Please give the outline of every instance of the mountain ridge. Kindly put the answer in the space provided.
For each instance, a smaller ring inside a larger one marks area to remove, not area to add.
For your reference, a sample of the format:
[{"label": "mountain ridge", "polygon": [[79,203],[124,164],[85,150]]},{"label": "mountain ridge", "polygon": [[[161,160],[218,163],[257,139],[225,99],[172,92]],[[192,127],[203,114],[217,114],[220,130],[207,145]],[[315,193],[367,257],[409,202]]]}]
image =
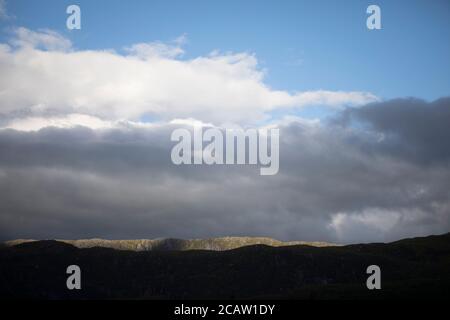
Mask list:
[{"label": "mountain ridge", "polygon": [[[440,235],[405,239],[389,243],[356,244],[343,246],[318,247],[303,245],[275,247],[264,245],[252,245],[224,251],[190,250],[181,251],[169,250],[131,251],[100,247],[78,248],[70,244],[53,240],[23,242],[17,245],[0,248],[0,298],[17,299],[406,299],[449,299],[450,292],[450,233]],[[67,290],[66,283],[67,277],[66,268],[73,263],[82,269],[83,290]],[[381,268],[382,290],[368,290],[366,286],[367,269],[372,264]]]},{"label": "mountain ridge", "polygon": [[[78,248],[90,248],[97,247],[110,248],[118,250],[143,251],[160,251],[177,250],[181,251],[194,250],[200,250],[223,251],[230,250],[246,246],[257,245],[265,245],[273,247],[291,246],[298,245],[304,245],[316,247],[322,247],[339,246],[338,244],[316,241],[281,241],[267,237],[233,237],[223,237],[200,239],[186,239],[168,238],[146,239],[120,240],[111,240],[98,238],[69,240],[65,239],[51,239],[60,242],[70,244]],[[36,242],[41,240],[27,239],[16,239],[3,242],[4,245],[8,247],[25,243]]]}]

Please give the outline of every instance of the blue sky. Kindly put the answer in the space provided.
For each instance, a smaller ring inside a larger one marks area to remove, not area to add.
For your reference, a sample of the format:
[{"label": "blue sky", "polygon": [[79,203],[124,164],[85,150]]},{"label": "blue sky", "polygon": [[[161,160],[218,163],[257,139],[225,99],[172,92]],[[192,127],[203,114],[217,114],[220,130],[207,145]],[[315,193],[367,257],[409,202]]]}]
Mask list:
[{"label": "blue sky", "polygon": [[[6,2],[8,13],[12,18],[1,21],[2,30],[1,41],[7,41],[9,28],[23,26],[32,29],[49,28],[59,32],[70,38],[77,49],[98,49],[113,48],[119,50],[134,43],[159,40],[168,41],[186,33],[188,38],[183,59],[204,55],[213,50],[255,53],[261,67],[267,70],[266,83],[273,88],[291,91],[318,90],[317,89],[367,91],[385,99],[397,97],[413,96],[431,100],[450,94],[450,3],[446,1],[227,1],[123,1],[113,0],[67,1],[45,0],[37,1],[15,0]],[[70,4],[79,4],[82,11],[82,30],[68,31],[65,27],[65,8]],[[369,4],[379,4],[382,14],[382,30],[369,31],[366,27],[366,9]]]}]

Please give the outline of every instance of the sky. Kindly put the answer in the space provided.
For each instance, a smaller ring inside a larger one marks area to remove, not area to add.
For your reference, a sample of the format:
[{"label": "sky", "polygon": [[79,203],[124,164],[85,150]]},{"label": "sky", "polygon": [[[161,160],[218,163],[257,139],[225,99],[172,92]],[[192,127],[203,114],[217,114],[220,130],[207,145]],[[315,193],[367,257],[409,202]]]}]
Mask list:
[{"label": "sky", "polygon": [[[170,237],[193,238],[236,235],[273,237],[283,240],[328,241],[342,243],[397,240],[406,237],[448,232],[450,228],[450,128],[450,41],[450,3],[446,1],[142,1],[42,1],[0,0],[0,238],[144,238]],[[170,133],[179,126],[192,130],[194,124],[222,129],[235,126],[247,128],[274,126],[280,128],[280,172],[275,176],[261,177],[253,166],[175,166],[170,160]],[[81,30],[66,29],[66,8],[73,3],[81,7]],[[381,30],[368,30],[366,8],[373,3],[381,7]]]},{"label": "sky", "polygon": [[[64,9],[74,1],[41,0],[37,1],[14,0],[7,3],[7,8],[15,18],[3,21],[2,27],[22,26],[34,30],[46,28],[58,31],[73,41],[75,47],[79,49],[112,49],[119,50],[134,43],[171,40],[184,35],[188,38],[183,59],[209,54],[213,50],[254,53],[267,73],[266,83],[273,88],[291,91],[321,90],[338,90],[368,91],[386,99],[402,96],[412,96],[433,100],[449,94],[450,72],[450,42],[445,40],[450,38],[450,4],[446,1],[376,1],[382,10],[382,30],[374,32],[366,28],[366,9],[371,1],[285,1],[281,4],[277,1],[131,1],[125,5],[119,0],[76,1],[82,9],[82,30],[69,32],[65,25],[66,17]],[[9,35],[3,31],[1,39],[6,40]]]}]

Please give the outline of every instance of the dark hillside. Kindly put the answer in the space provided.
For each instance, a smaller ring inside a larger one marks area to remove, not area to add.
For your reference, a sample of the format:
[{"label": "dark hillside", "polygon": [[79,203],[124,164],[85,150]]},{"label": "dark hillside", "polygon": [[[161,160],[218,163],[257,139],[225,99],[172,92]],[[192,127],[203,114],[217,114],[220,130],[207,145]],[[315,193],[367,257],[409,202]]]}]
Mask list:
[{"label": "dark hillside", "polygon": [[[68,244],[55,241],[36,241],[0,249],[0,297],[5,298],[78,299],[94,298],[107,299],[127,298],[133,299],[246,298],[301,298],[305,299],[390,298],[450,298],[450,233],[445,235],[403,240],[387,244],[363,244],[338,247],[316,247],[300,245],[296,246],[274,247],[260,245],[243,247],[226,251],[191,250],[187,251],[130,251],[96,247],[81,249]],[[80,265],[82,272],[82,290],[66,290],[66,267],[72,264]],[[366,288],[366,267],[372,264],[380,265],[382,272],[382,289],[370,291]]]}]

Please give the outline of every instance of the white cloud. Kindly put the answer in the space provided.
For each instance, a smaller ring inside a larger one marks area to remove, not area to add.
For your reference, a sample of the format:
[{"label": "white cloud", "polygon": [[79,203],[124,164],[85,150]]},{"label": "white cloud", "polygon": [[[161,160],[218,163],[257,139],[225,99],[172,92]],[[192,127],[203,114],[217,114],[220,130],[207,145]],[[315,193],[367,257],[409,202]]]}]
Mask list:
[{"label": "white cloud", "polygon": [[8,13],[7,12],[6,5],[6,1],[4,0],[0,0],[0,20],[4,19],[8,19],[9,17]]},{"label": "white cloud", "polygon": [[293,93],[272,89],[264,83],[264,72],[259,68],[256,56],[246,53],[216,53],[187,60],[176,59],[184,52],[181,45],[187,41],[184,36],[168,44],[159,42],[139,44],[129,47],[125,56],[111,51],[76,50],[72,48],[71,42],[57,33],[47,30],[37,32],[19,27],[9,45],[0,45],[0,114],[7,116],[23,114],[35,117],[62,116],[70,114],[83,114],[113,121],[122,119],[137,120],[146,115],[169,121],[176,118],[192,118],[217,124],[228,123],[252,123],[265,119],[268,112],[281,108],[293,108],[321,104],[333,107],[362,105],[377,99],[371,93],[319,91]]},{"label": "white cloud", "polygon": [[72,46],[71,41],[65,38],[57,32],[51,30],[45,29],[39,30],[39,32],[33,31],[23,27],[21,27],[14,30],[15,37],[11,41],[11,45],[19,47],[24,48],[36,48],[48,50],[53,51],[65,51],[69,50]]},{"label": "white cloud", "polygon": [[403,231],[413,229],[415,234],[423,234],[423,220],[427,218],[427,213],[417,208],[400,208],[396,210],[369,207],[357,212],[339,212],[332,215],[328,227],[336,233],[337,238],[344,242],[353,242],[357,238],[364,237],[382,240],[393,240],[389,238],[392,233],[399,233]]},{"label": "white cloud", "polygon": [[140,59],[163,58],[175,58],[180,56],[184,54],[184,50],[179,46],[170,45],[160,42],[154,42],[152,43],[140,43],[132,45],[130,48],[127,48],[127,51],[132,55],[139,57]]},{"label": "white cloud", "polygon": [[143,60],[147,59],[156,58],[174,58],[181,57],[185,52],[182,46],[187,43],[187,36],[184,34],[175,39],[170,43],[166,43],[158,41],[146,43],[137,43],[126,49],[132,56],[136,56]]},{"label": "white cloud", "polygon": [[95,129],[112,128],[115,124],[109,121],[105,121],[95,117],[87,115],[79,114],[68,114],[70,115],[59,117],[31,117],[19,119],[15,119],[9,122],[5,128],[13,129],[21,131],[37,131],[43,128],[48,127],[67,128],[71,128],[79,126]]}]

